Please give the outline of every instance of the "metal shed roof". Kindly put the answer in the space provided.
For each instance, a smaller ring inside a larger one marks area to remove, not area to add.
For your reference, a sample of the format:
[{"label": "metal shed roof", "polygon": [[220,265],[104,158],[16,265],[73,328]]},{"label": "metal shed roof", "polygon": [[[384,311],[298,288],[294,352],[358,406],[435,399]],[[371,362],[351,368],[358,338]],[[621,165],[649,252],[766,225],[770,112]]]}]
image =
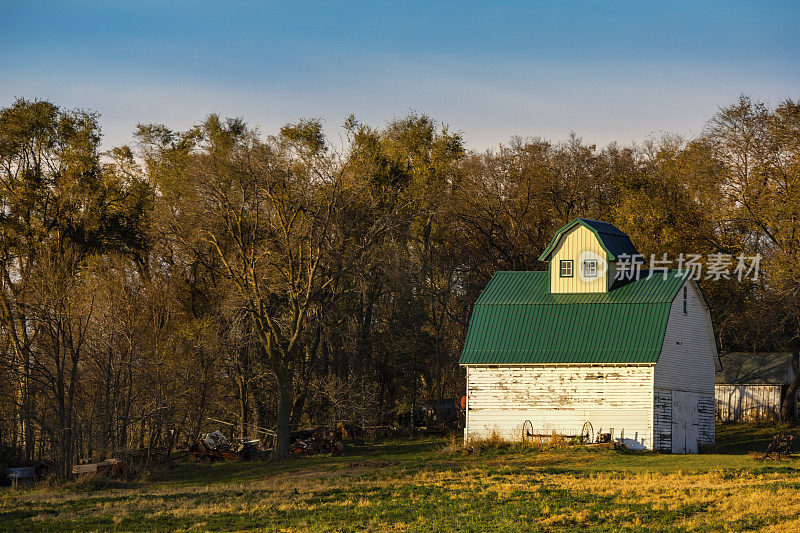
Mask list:
[{"label": "metal shed roof", "polygon": [[794,376],[794,370],[791,353],[769,352],[730,352],[720,356],[722,367],[716,374],[716,384],[764,384],[781,385],[790,383]]},{"label": "metal shed roof", "polygon": [[459,364],[531,364],[656,363],[660,354],[672,301],[689,275],[688,271],[670,270],[665,278],[660,272],[648,278],[646,271],[640,279],[631,281],[606,293],[551,294],[549,290],[549,273],[545,271],[523,272],[497,272],[479,298],[474,307],[466,340]]},{"label": "metal shed roof", "polygon": [[582,225],[594,233],[603,249],[606,250],[607,260],[616,260],[619,256],[624,254],[631,256],[639,254],[628,236],[610,223],[582,218],[575,218],[557,231],[554,237],[548,246],[538,259],[542,261],[548,261],[550,255],[555,249],[562,235],[567,231],[576,225]]}]

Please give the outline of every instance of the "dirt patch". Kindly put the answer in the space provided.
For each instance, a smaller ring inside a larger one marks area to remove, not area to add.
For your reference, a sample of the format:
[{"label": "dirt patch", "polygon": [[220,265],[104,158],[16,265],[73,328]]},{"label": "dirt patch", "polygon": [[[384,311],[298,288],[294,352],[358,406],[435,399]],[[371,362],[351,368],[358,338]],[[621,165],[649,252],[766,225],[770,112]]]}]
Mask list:
[{"label": "dirt patch", "polygon": [[399,465],[402,462],[398,460],[367,460],[365,461],[355,461],[348,463],[347,467],[368,467],[379,468]]}]

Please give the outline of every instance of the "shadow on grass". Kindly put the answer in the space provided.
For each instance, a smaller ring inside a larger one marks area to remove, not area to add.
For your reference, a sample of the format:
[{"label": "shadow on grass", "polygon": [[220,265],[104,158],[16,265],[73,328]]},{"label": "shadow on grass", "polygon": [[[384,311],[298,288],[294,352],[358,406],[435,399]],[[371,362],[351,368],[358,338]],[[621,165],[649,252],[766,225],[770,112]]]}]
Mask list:
[{"label": "shadow on grass", "polygon": [[785,432],[793,434],[795,439],[795,448],[800,447],[800,426],[782,423],[759,422],[761,423],[722,423],[717,425],[716,432],[717,442],[715,448],[716,453],[728,455],[747,455],[749,451],[765,452],[775,434]]},{"label": "shadow on grass", "polygon": [[[568,473],[578,475],[593,471],[639,471],[674,472],[680,470],[691,472],[721,469],[764,468],[766,472],[796,471],[800,465],[760,465],[747,457],[748,450],[764,451],[773,435],[781,431],[792,431],[800,444],[800,427],[777,424],[719,424],[717,428],[717,444],[713,453],[690,456],[675,456],[647,451],[597,449],[577,447],[549,450],[511,446],[499,449],[487,448],[471,454],[459,449],[447,452],[441,450],[453,441],[439,437],[395,440],[349,446],[341,455],[318,455],[292,458],[281,462],[247,462],[185,463],[152,475],[149,482],[179,487],[199,484],[208,485],[255,482],[276,476],[296,474],[311,478],[343,475],[380,476],[414,472],[419,469],[446,470],[498,463],[525,469],[537,469],[546,473]],[[102,489],[131,489],[138,485],[134,482],[121,482],[117,486],[87,487],[82,490]],[[82,491],[81,487],[72,487],[73,490]]]},{"label": "shadow on grass", "polygon": [[293,457],[286,461],[272,462],[234,462],[188,463],[154,474],[150,479],[155,482],[167,482],[177,484],[192,484],[201,483],[208,484],[252,481],[282,474],[299,473],[335,473],[349,467],[351,463],[378,458],[391,458],[397,460],[402,464],[421,464],[430,459],[431,454],[443,445],[444,440],[437,438],[412,439],[351,446],[339,455],[322,454],[302,457]]}]

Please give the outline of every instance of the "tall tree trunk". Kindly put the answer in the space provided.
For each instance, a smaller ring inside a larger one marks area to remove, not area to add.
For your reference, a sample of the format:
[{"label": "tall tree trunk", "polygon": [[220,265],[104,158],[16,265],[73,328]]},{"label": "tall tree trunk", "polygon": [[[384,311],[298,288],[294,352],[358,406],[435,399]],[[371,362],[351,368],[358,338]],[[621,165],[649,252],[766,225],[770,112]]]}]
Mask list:
[{"label": "tall tree trunk", "polygon": [[29,410],[28,389],[26,371],[23,369],[22,375],[19,381],[16,393],[17,396],[16,401],[16,420],[17,424],[16,431],[16,435],[18,435],[20,447],[26,460],[31,460],[31,454],[29,434],[30,432],[29,423]]},{"label": "tall tree trunk", "polygon": [[26,350],[20,353],[23,359],[21,367],[21,376],[18,386],[18,405],[17,409],[19,438],[24,458],[28,461],[33,460],[35,447],[33,426],[31,425],[32,413],[30,382],[31,368],[30,354]]},{"label": "tall tree trunk", "polygon": [[128,449],[129,445],[128,431],[133,431],[134,427],[131,427],[130,415],[133,404],[133,367],[131,342],[129,337],[129,346],[125,365],[126,369],[125,378],[126,388],[125,388],[123,412],[120,423],[119,447],[123,449]]},{"label": "tall tree trunk", "polygon": [[785,421],[793,420],[797,420],[797,394],[800,389],[800,352],[795,351],[792,355],[792,364],[795,374],[792,382],[787,389],[786,393],[781,406],[781,419]]},{"label": "tall tree trunk", "polygon": [[249,433],[249,417],[250,409],[248,399],[248,387],[246,378],[242,377],[238,379],[239,397],[239,408],[240,412],[239,419],[239,437],[243,438],[247,438]]},{"label": "tall tree trunk", "polygon": [[279,459],[287,459],[289,455],[289,448],[291,428],[291,413],[293,406],[293,389],[291,379],[279,377],[279,387],[280,391],[277,427],[277,451]]}]

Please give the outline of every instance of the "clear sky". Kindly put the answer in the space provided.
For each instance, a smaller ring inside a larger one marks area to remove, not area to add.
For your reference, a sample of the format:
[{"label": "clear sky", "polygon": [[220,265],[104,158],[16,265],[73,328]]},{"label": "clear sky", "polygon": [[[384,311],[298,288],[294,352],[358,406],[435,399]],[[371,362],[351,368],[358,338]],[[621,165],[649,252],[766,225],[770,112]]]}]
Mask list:
[{"label": "clear sky", "polygon": [[588,141],[603,144],[615,140],[625,143],[668,132],[694,136],[719,106],[730,104],[742,93],[774,105],[786,98],[800,98],[800,1],[591,1],[505,2],[498,0],[448,2],[382,1],[257,2],[93,1],[55,2],[0,0],[0,106],[7,106],[17,97],[48,99],[61,106],[89,108],[101,113],[106,145],[127,143],[137,122],[162,122],[175,129],[186,128],[211,112],[240,117],[270,133],[285,123],[304,117],[320,117],[335,137],[348,114],[377,127],[412,110],[430,115],[464,133],[468,146],[478,149],[494,146],[514,135],[564,139],[572,130]]}]

